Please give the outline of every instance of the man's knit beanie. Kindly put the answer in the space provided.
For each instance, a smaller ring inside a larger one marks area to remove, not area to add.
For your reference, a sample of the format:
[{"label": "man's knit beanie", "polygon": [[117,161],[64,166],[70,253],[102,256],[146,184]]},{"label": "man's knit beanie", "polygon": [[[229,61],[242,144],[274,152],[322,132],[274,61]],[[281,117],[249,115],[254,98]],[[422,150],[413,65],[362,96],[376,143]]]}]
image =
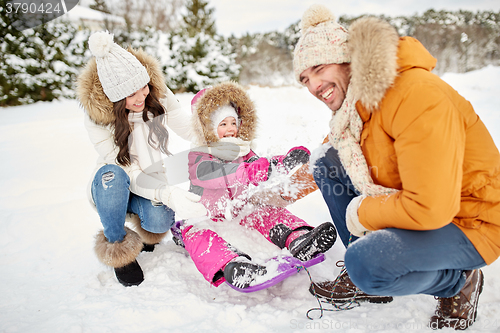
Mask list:
[{"label": "man's knit beanie", "polygon": [[316,4],[309,7],[304,14],[300,23],[302,35],[295,47],[293,66],[296,80],[300,82],[300,76],[303,71],[311,67],[319,65],[334,64],[350,63],[351,59],[347,44],[348,38],[348,34],[347,30],[336,22],[334,16],[325,6]]},{"label": "man's knit beanie", "polygon": [[104,92],[111,102],[116,102],[123,99],[137,91],[149,83],[150,79],[146,69],[135,56],[118,45],[113,40],[113,35],[107,32],[98,32],[91,35],[88,42],[90,50],[96,59],[98,76],[104,91]]}]

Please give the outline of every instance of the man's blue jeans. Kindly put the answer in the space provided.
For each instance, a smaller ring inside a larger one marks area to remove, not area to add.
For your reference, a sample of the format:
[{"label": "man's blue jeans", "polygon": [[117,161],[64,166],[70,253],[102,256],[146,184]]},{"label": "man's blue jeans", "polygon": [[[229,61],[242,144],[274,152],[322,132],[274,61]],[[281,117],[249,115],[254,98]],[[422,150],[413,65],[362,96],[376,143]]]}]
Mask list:
[{"label": "man's blue jeans", "polygon": [[386,296],[394,296],[414,294],[426,294],[442,297],[450,297],[456,295],[461,289],[465,282],[464,270],[470,270],[485,266],[485,262],[472,244],[462,231],[452,223],[440,229],[424,231],[416,231],[391,228],[373,232],[359,239],[354,237],[349,241],[350,234],[346,226],[345,215],[347,206],[352,199],[359,194],[342,166],[336,150],[331,148],[315,163],[314,178],[326,202],[340,238],[346,247],[345,263],[349,276],[355,285],[368,294]]},{"label": "man's blue jeans", "polygon": [[138,215],[141,221],[141,228],[152,233],[163,233],[169,230],[174,223],[175,213],[171,209],[164,205],[155,203],[149,200],[131,193],[129,189],[130,183],[130,179],[124,170],[120,166],[110,164],[102,167],[96,172],[91,189],[93,198],[104,229],[104,234],[107,240],[112,243],[122,241],[126,233],[124,228],[126,215],[128,213],[134,213]]}]

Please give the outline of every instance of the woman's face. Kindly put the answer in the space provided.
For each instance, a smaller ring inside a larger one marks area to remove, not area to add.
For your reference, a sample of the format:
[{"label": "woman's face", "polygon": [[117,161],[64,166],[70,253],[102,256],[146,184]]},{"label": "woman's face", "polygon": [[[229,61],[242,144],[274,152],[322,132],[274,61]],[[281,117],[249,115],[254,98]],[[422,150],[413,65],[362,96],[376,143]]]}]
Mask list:
[{"label": "woman's face", "polygon": [[132,112],[141,112],[144,110],[145,106],[145,100],[149,93],[150,92],[148,83],[145,86],[134,93],[126,97],[126,109],[130,110]]}]

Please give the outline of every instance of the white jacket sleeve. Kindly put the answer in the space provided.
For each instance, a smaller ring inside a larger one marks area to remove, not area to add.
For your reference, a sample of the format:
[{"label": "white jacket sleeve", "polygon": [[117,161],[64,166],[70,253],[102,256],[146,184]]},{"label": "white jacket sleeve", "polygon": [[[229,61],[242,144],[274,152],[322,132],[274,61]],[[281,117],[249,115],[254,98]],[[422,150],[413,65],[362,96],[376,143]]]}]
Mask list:
[{"label": "white jacket sleeve", "polygon": [[97,152],[99,156],[99,162],[106,164],[116,164],[116,157],[120,149],[115,145],[114,140],[114,133],[107,127],[98,125],[93,122],[87,114],[85,114],[84,119],[84,125],[87,130],[89,138]]},{"label": "white jacket sleeve", "polygon": [[160,101],[166,110],[165,124],[171,129],[179,136],[187,141],[194,142],[195,136],[192,129],[191,118],[191,111],[187,108],[183,108],[180,103],[170,89],[169,90],[167,86],[167,91],[166,98],[161,99]]}]

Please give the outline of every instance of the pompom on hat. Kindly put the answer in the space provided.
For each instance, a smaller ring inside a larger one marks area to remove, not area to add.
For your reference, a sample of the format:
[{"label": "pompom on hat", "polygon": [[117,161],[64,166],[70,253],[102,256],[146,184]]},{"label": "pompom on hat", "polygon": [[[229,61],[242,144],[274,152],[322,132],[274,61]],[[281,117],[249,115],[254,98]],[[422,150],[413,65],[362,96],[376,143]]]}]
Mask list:
[{"label": "pompom on hat", "polygon": [[113,41],[113,35],[108,32],[98,32],[91,35],[88,42],[90,50],[96,59],[98,76],[104,91],[104,92],[111,102],[116,102],[123,99],[137,91],[149,83],[150,79],[146,69],[134,55],[122,48]]},{"label": "pompom on hat", "polygon": [[336,22],[333,14],[325,6],[316,4],[308,8],[304,14],[300,24],[302,34],[295,48],[293,65],[295,78],[300,83],[300,76],[303,71],[311,67],[324,64],[335,64],[350,63],[351,59],[347,43],[348,39],[348,31]]}]

